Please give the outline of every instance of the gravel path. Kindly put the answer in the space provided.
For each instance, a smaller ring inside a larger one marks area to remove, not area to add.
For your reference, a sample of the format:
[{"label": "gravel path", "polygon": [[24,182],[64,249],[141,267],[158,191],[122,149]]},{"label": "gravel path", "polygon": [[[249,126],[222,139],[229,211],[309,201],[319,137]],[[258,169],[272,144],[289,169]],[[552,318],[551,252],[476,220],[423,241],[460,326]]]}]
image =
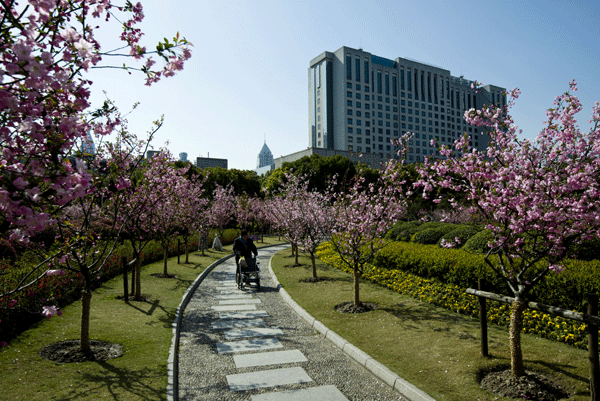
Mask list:
[{"label": "gravel path", "polygon": [[[274,285],[267,268],[270,258],[278,251],[286,247],[272,247],[259,250],[259,260],[261,264],[261,289],[258,293],[254,288],[242,290],[247,295],[238,297],[239,290],[232,284],[235,267],[234,259],[230,259],[215,268],[205,279],[194,293],[182,316],[179,352],[179,400],[246,400],[305,399],[299,396],[303,390],[292,393],[288,390],[307,389],[314,391],[326,391],[320,394],[341,393],[347,400],[407,400],[377,378],[317,332],[293,311],[283,299]],[[274,328],[282,330],[271,336],[255,336],[251,333],[244,336],[244,329],[227,330],[212,327],[216,324],[253,325],[262,318],[264,331],[272,333]],[[249,341],[266,346],[272,345],[279,347],[251,352],[229,352],[239,345],[238,341]],[[271,364],[271,360],[275,355],[284,356],[305,357],[307,361]],[[245,364],[240,358],[248,359],[256,355],[264,366],[239,367]],[[252,314],[265,315],[243,319],[232,319],[230,313],[243,313],[246,308]],[[269,383],[269,377],[275,375],[278,384],[290,379],[302,381],[296,384],[274,385]],[[328,398],[323,395],[319,399],[339,400],[338,396]],[[259,372],[253,375],[243,375],[251,372]],[[236,308],[236,299],[240,300]]]}]

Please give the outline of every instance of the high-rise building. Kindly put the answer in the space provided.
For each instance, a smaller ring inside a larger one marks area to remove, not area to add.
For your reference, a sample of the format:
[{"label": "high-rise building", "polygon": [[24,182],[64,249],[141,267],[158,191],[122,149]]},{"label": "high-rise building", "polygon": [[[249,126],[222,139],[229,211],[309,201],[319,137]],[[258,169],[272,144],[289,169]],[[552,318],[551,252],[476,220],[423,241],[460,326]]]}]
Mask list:
[{"label": "high-rise building", "polygon": [[395,154],[391,141],[408,132],[414,133],[408,144],[407,162],[422,162],[425,156],[435,156],[437,151],[431,144],[432,139],[439,145],[450,145],[465,132],[470,136],[470,146],[484,151],[490,141],[485,128],[468,125],[463,117],[466,110],[480,108],[485,104],[505,105],[504,88],[491,85],[473,89],[469,80],[451,75],[449,70],[400,57],[393,60],[377,56],[359,49],[342,47],[334,52],[325,52],[312,60],[308,70],[309,92],[309,147],[379,155],[383,159],[393,158]]},{"label": "high-rise building", "polygon": [[266,140],[257,158],[257,168],[261,168],[267,166],[271,166],[274,162],[273,155],[269,148],[266,144]]},{"label": "high-rise building", "polygon": [[179,155],[179,160],[182,161],[187,161],[188,155],[186,152],[180,152]]}]

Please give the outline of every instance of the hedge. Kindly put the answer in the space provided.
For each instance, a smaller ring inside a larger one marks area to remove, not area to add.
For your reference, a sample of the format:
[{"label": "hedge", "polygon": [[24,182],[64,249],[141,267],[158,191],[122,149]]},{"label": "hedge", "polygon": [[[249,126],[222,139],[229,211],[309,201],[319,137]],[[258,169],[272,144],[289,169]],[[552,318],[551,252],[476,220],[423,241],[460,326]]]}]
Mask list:
[{"label": "hedge", "polygon": [[[374,264],[366,266],[363,278],[387,287],[397,292],[464,314],[475,316],[479,314],[477,298],[466,294],[466,288],[474,288],[473,281],[482,275],[494,285],[499,286],[503,285],[483,263],[483,255],[474,255],[457,249],[442,249],[436,246],[414,244],[397,242],[379,252]],[[581,297],[584,293],[600,287],[600,262],[567,261],[565,270],[560,274],[550,274],[542,285],[538,286],[532,298],[539,302],[547,303],[567,309],[582,311]],[[587,333],[585,324],[527,309],[524,314],[524,332],[567,343],[582,348],[587,348]],[[508,326],[510,319],[510,305],[488,300],[488,321],[501,325]],[[317,250],[317,256],[325,262],[337,268],[349,272],[329,243],[325,243]],[[505,294],[511,294],[506,291],[498,291]]]}]

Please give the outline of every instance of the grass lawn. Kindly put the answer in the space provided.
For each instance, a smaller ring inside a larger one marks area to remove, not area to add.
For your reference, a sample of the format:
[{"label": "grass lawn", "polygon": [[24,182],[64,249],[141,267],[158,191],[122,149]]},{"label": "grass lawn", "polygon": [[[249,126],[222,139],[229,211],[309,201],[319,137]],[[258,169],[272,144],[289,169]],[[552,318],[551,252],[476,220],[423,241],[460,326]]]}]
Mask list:
[{"label": "grass lawn", "polygon": [[[316,283],[304,283],[299,281],[313,275],[309,257],[301,255],[300,262],[303,266],[291,267],[294,263],[287,250],[278,253],[271,263],[279,281],[294,300],[318,320],[347,340],[386,366],[436,399],[461,401],[472,400],[510,400],[495,395],[480,388],[477,379],[479,372],[502,364],[510,364],[508,329],[497,326],[488,326],[489,350],[491,358],[480,357],[479,320],[436,307],[369,282],[360,282],[360,301],[377,303],[378,310],[360,314],[343,314],[334,310],[336,304],[353,300],[352,276],[319,261],[317,265],[317,275],[333,279]],[[569,400],[580,401],[589,400],[587,351],[574,348],[568,345],[524,334],[521,339],[526,368],[542,372],[560,381],[572,396]]]},{"label": "grass lawn", "polygon": [[[127,303],[116,298],[123,293],[122,277],[113,279],[94,292],[92,299],[90,331],[91,339],[121,344],[125,353],[122,357],[102,362],[60,364],[43,359],[37,354],[41,347],[59,341],[79,338],[81,303],[76,302],[62,309],[64,315],[41,321],[15,339],[7,347],[0,349],[0,367],[2,374],[0,390],[0,401],[29,400],[166,400],[167,359],[172,336],[172,324],[175,312],[186,290],[203,270],[215,261],[231,253],[231,244],[223,252],[207,251],[204,258],[199,251],[190,253],[189,264],[184,264],[185,256],[180,257],[182,264],[178,265],[176,257],[169,260],[168,271],[178,277],[171,279],[163,279],[149,276],[153,273],[163,273],[163,261],[145,266],[142,271],[142,293],[147,295],[147,301],[131,301]],[[257,242],[258,247],[282,242],[276,238],[265,238],[265,243]]]}]

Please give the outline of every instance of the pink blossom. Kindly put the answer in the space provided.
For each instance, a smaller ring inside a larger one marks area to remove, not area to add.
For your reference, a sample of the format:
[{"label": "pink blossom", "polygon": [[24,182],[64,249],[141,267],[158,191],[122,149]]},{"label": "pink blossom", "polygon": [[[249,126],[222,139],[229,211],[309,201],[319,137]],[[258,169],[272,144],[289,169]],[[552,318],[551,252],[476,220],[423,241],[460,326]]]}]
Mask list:
[{"label": "pink blossom", "polygon": [[62,312],[55,306],[43,306],[42,309],[42,313],[45,317],[49,318],[53,316],[54,315],[61,316],[62,314]]},{"label": "pink blossom", "polygon": [[58,275],[62,276],[66,274],[64,270],[60,269],[56,269],[52,270],[47,270],[46,273],[47,276],[53,276]]}]

